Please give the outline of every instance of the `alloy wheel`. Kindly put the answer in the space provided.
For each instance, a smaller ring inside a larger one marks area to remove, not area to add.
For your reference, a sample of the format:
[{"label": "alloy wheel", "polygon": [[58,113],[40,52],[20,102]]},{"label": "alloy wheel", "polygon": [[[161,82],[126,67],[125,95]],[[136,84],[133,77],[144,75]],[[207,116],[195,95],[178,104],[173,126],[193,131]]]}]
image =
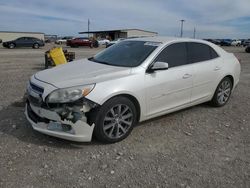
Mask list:
[{"label": "alloy wheel", "polygon": [[231,84],[228,80],[224,80],[219,87],[217,95],[217,99],[219,104],[221,105],[225,104],[228,100],[230,96],[231,92]]},{"label": "alloy wheel", "polygon": [[111,138],[112,139],[116,139],[121,137],[126,134],[129,130],[133,123],[133,115],[132,111],[127,105],[123,104],[119,104],[117,105],[112,107],[106,114],[104,118],[103,125],[103,130],[107,137]]}]

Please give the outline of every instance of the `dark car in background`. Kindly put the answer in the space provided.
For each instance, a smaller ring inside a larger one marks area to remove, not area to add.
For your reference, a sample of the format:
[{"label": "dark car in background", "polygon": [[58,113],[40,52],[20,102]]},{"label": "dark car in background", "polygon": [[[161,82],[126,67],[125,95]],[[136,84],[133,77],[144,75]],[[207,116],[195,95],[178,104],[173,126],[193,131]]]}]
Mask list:
[{"label": "dark car in background", "polygon": [[83,46],[92,47],[92,40],[91,40],[88,38],[82,37],[78,37],[80,38],[75,38],[68,40],[67,39],[66,45],[72,47],[78,47]]},{"label": "dark car in background", "polygon": [[213,43],[217,45],[220,45],[221,41],[217,39],[203,39],[209,42]]},{"label": "dark car in background", "polygon": [[31,47],[36,49],[42,46],[44,46],[44,41],[33,37],[22,37],[15,39],[15,40],[3,42],[3,44],[2,44],[4,47],[12,49],[18,47]]},{"label": "dark car in background", "polygon": [[250,44],[246,47],[245,52],[250,53]]},{"label": "dark car in background", "polygon": [[246,39],[242,41],[242,45],[245,47],[250,45],[250,39]]},{"label": "dark car in background", "polygon": [[223,39],[220,41],[220,45],[223,46],[231,46],[232,44],[232,40],[230,39]]}]

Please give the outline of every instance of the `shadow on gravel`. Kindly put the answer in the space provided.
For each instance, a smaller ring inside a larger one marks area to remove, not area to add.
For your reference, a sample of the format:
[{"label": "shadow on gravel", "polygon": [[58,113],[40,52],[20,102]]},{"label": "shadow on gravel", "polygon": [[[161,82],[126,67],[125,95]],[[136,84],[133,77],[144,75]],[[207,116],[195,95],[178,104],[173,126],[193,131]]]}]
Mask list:
[{"label": "shadow on gravel", "polygon": [[202,104],[198,104],[200,105],[193,106],[180,110],[167,114],[156,117],[142,122],[137,125],[138,126],[142,126],[142,125],[150,123],[150,122],[159,121],[164,118],[170,117],[175,115],[178,114],[179,114],[191,111],[192,109],[197,110],[195,109],[199,107],[206,108],[216,108],[212,106],[208,103],[204,103]]},{"label": "shadow on gravel", "polygon": [[[62,139],[53,137],[34,131],[29,123],[26,119],[24,113],[25,99],[21,99],[23,100],[14,102],[9,106],[1,111],[0,116],[0,133],[1,133],[15,137],[19,140],[23,142],[34,144],[40,146],[54,147],[59,148],[76,149],[80,149],[84,146],[103,145],[106,144],[101,143],[94,139],[89,143],[82,143],[64,140]],[[177,114],[186,113],[192,110],[192,109],[197,110],[196,107],[213,108],[206,103],[200,105],[192,107],[175,112],[165,115],[148,120],[138,124],[137,126],[141,126],[150,123],[148,122],[160,121],[164,118],[170,118]]]},{"label": "shadow on gravel", "polygon": [[40,65],[42,66],[36,66],[32,67],[32,70],[35,70],[40,71],[45,69],[44,65]]}]

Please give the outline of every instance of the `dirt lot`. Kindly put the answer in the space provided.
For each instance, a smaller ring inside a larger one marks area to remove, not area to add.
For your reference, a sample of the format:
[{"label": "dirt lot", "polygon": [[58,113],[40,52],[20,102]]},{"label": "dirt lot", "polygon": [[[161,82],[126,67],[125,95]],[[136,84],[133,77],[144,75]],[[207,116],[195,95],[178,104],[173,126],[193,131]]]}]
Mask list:
[{"label": "dirt lot", "polygon": [[[0,48],[0,88],[1,92],[0,99],[0,187],[106,187],[203,187],[238,187],[250,187],[250,74],[250,54],[245,53],[242,47],[229,47],[225,49],[232,52],[241,58],[242,69],[241,80],[231,99],[227,105],[221,108],[213,108],[206,104],[200,105],[145,122],[136,127],[128,138],[118,144],[104,145],[95,141],[87,144],[70,142],[47,136],[33,131],[24,116],[24,106],[22,99],[29,76],[38,71],[43,69],[44,64],[44,53],[50,46],[38,50],[28,49],[16,49],[12,50]],[[101,49],[78,48],[72,50],[76,52],[76,59],[93,55]]]}]

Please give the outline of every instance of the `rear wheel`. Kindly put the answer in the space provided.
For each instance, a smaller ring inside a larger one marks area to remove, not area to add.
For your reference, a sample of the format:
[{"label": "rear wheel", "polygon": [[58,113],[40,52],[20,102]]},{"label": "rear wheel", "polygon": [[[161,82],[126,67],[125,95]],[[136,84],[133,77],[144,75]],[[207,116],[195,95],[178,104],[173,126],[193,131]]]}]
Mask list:
[{"label": "rear wheel", "polygon": [[93,123],[95,123],[95,127],[94,134],[97,139],[102,142],[108,143],[112,143],[120,141],[126,138],[131,132],[137,120],[137,115],[135,106],[128,98],[124,97],[116,97],[109,100],[100,107],[97,111],[92,114],[93,119]]},{"label": "rear wheel", "polygon": [[231,93],[233,85],[231,79],[229,77],[225,77],[219,84],[220,85],[218,85],[212,100],[211,99],[211,104],[214,106],[219,107],[224,106],[228,101],[231,95]]}]

